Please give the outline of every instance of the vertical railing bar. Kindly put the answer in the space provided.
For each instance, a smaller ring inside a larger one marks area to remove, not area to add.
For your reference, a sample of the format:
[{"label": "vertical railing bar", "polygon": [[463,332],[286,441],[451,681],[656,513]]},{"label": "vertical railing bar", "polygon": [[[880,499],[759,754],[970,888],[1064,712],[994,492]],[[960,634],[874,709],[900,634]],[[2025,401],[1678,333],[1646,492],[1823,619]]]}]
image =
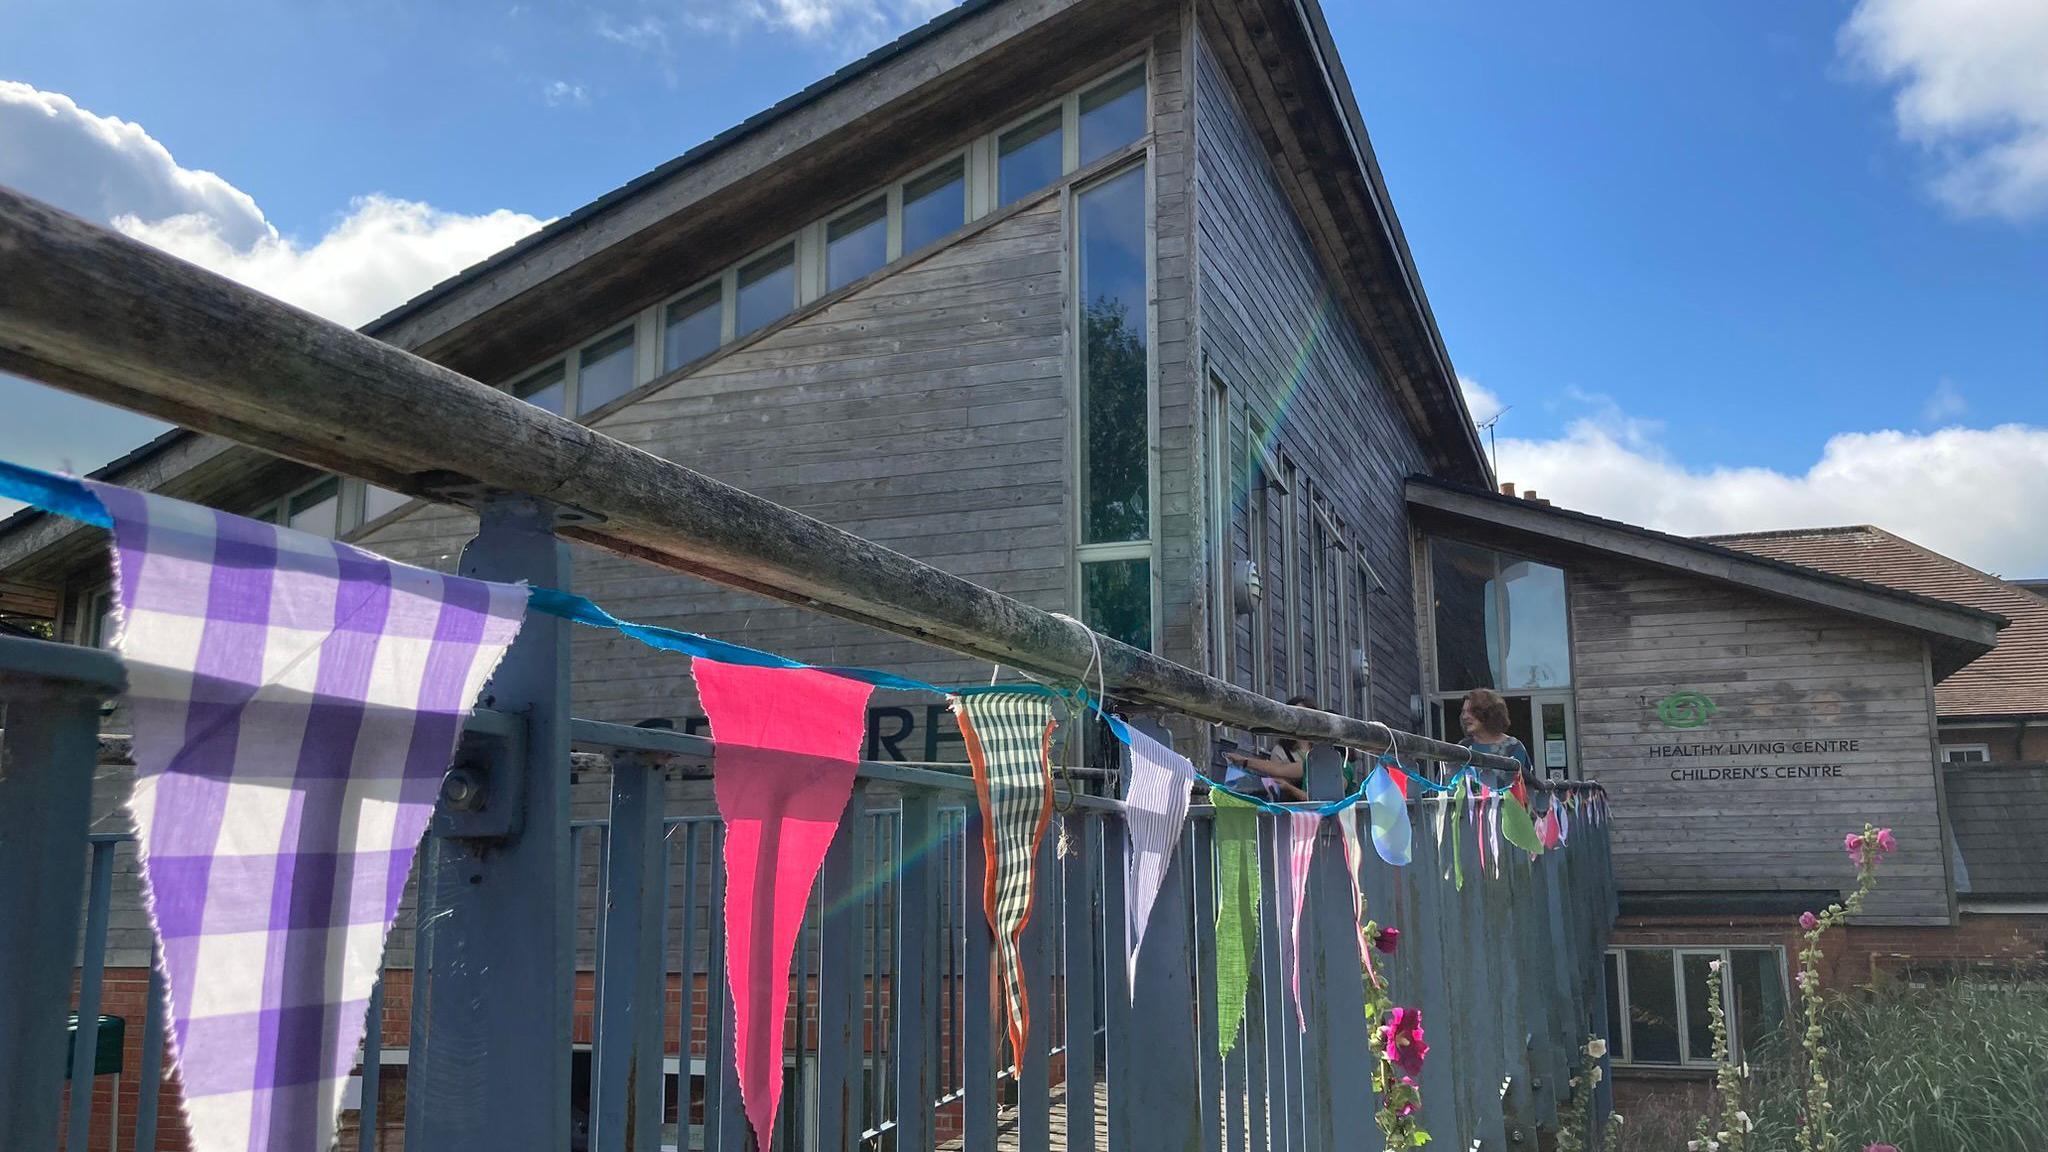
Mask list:
[{"label": "vertical railing bar", "polygon": [[92,843],[90,892],[86,915],[84,964],[80,967],[77,1019],[70,1060],[71,1076],[70,1112],[66,1148],[86,1150],[89,1139],[99,1016],[101,1002],[115,844],[107,840]]},{"label": "vertical railing bar", "polygon": [[[139,1078],[134,1152],[155,1152],[165,1039],[164,1034],[164,988],[160,945],[152,943],[146,998]],[[373,992],[375,1011],[381,1016],[381,982]]]},{"label": "vertical railing bar", "polygon": [[1103,973],[1109,1145],[1112,1152],[1120,1152],[1133,1146],[1134,1125],[1143,1119],[1134,1115],[1134,1064],[1145,1056],[1131,1048],[1134,1037],[1131,990],[1125,960],[1127,925],[1125,874],[1126,842],[1125,824],[1120,816],[1111,815],[1101,818],[1099,837],[1101,870],[1099,881],[1102,898],[1102,934],[1098,961]]},{"label": "vertical railing bar", "polygon": [[863,989],[866,1025],[857,1049],[856,1067],[860,1069],[863,1109],[860,1122],[864,1128],[878,1127],[882,1118],[879,1092],[881,1087],[880,1034],[882,912],[881,893],[886,860],[882,852],[882,815],[878,812],[869,814],[867,826],[869,864],[863,882],[866,918],[866,930],[863,937],[865,964]]},{"label": "vertical railing bar", "polygon": [[808,1021],[814,913],[818,906],[818,892],[815,885],[807,898],[796,941],[796,971],[793,1001],[795,1006],[795,1033],[792,1099],[785,1101],[782,1113],[786,1118],[785,1147],[793,1150],[802,1147],[808,1114],[808,1093],[811,1077],[807,1069],[807,1059],[809,1032]]},{"label": "vertical railing bar", "polygon": [[1192,842],[1193,905],[1189,921],[1193,944],[1190,952],[1196,966],[1196,996],[1195,1013],[1200,1075],[1199,1088],[1204,1152],[1222,1152],[1222,1081],[1217,998],[1217,982],[1214,920],[1216,894],[1213,827],[1211,820],[1193,820],[1185,827]]},{"label": "vertical railing bar", "polygon": [[[379,1143],[377,1133],[381,1076],[382,1026],[384,991],[382,970],[371,989],[366,1014],[358,1104],[359,1149],[363,1152],[376,1152]],[[141,1118],[138,1114],[138,1145]]]},{"label": "vertical railing bar", "polygon": [[997,1099],[996,1058],[1002,1026],[1000,1007],[994,991],[991,963],[993,939],[986,918],[984,895],[987,874],[985,817],[977,807],[968,809],[963,845],[964,880],[962,890],[966,986],[964,990],[963,1147],[966,1152],[995,1152],[997,1145]]},{"label": "vertical railing bar", "polygon": [[718,1051],[707,1055],[707,1077],[717,1068],[720,1088],[718,1115],[719,1143],[714,1146],[722,1152],[742,1152],[753,1142],[738,1082],[738,1065],[733,1056],[736,1007],[732,994],[731,976],[726,960],[728,942],[725,935],[726,833],[721,825],[713,844],[717,857],[717,887],[720,894],[718,917],[718,992],[715,1009],[721,1030]]},{"label": "vertical railing bar", "polygon": [[724,1069],[730,1064],[732,1015],[727,1003],[725,963],[725,891],[724,828],[713,824],[710,843],[709,891],[707,898],[707,938],[705,1028],[706,1032],[704,1128],[704,1146],[707,1152],[721,1152],[730,1147],[723,1125],[726,1092]]},{"label": "vertical railing bar", "polygon": [[1051,988],[1051,901],[1048,890],[1057,886],[1052,874],[1056,836],[1048,831],[1040,840],[1033,863],[1033,911],[1018,943],[1024,966],[1027,1006],[1031,1013],[1031,1030],[1025,1041],[1025,1051],[1014,1054],[1017,1061],[1017,1127],[1019,1152],[1046,1152],[1050,1145],[1050,1105],[1049,1050],[1052,1046],[1053,1024]]},{"label": "vertical railing bar", "polygon": [[928,1152],[933,1143],[932,1104],[937,1094],[930,1024],[937,1012],[938,990],[934,984],[937,954],[935,863],[929,850],[937,825],[934,798],[929,792],[905,793],[899,823],[896,946],[891,998],[891,1022],[897,1034],[891,1051],[903,1062],[895,1082],[895,1152]]},{"label": "vertical railing bar", "polygon": [[1065,965],[1065,1021],[1066,1147],[1069,1152],[1096,1152],[1094,1030],[1094,940],[1092,916],[1097,848],[1093,840],[1100,823],[1077,811],[1065,815],[1071,848],[1063,863],[1062,891]]},{"label": "vertical railing bar", "polygon": [[822,910],[821,934],[817,1132],[818,1152],[854,1152],[861,1134],[861,1093],[850,1077],[855,1072],[861,1022],[860,998],[863,901],[860,892],[865,825],[864,787],[857,783],[822,865],[819,888]]},{"label": "vertical railing bar", "polygon": [[689,1131],[693,1099],[699,1096],[692,1076],[696,977],[695,942],[697,890],[697,867],[699,821],[684,822],[684,856],[683,904],[679,935],[680,957],[680,989],[677,1024],[679,1063],[677,1088],[678,1140],[683,1148],[690,1148]]},{"label": "vertical railing bar", "polygon": [[1298,1028],[1289,1003],[1290,992],[1287,966],[1287,911],[1283,904],[1286,882],[1281,871],[1287,864],[1282,818],[1270,815],[1259,816],[1262,891],[1259,918],[1261,986],[1265,994],[1262,1029],[1267,1046],[1265,1095],[1270,1148],[1294,1150],[1293,1094],[1298,1082],[1290,1076],[1289,1048],[1298,1052]]}]

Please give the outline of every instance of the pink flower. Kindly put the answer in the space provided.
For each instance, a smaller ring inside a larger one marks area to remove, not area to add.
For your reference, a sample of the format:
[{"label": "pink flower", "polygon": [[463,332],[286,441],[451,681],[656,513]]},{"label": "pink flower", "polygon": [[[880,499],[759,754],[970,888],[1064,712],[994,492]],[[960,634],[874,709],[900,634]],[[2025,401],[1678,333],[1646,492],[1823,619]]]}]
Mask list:
[{"label": "pink flower", "polygon": [[1805,911],[1799,918],[1799,924],[1803,931],[1812,932],[1818,925],[1818,919],[1812,911]]},{"label": "pink flower", "polygon": [[1877,836],[1877,843],[1880,850],[1885,853],[1890,853],[1896,849],[1896,841],[1890,828],[1879,829]]},{"label": "pink flower", "polygon": [[1380,929],[1373,942],[1374,946],[1379,952],[1390,955],[1395,953],[1401,935],[1399,929],[1390,927]]},{"label": "pink flower", "polygon": [[1411,1076],[1420,1075],[1429,1048],[1425,1041],[1420,1012],[1417,1008],[1397,1007],[1392,1010],[1382,1036],[1386,1058]]}]

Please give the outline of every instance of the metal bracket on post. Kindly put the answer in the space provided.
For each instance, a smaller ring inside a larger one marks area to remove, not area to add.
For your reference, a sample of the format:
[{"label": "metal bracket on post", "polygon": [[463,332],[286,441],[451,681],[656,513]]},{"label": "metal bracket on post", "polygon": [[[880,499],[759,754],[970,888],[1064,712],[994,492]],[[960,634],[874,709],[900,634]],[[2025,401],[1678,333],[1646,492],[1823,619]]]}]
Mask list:
[{"label": "metal bracket on post", "polygon": [[[406,1145],[444,1152],[492,1152],[504,1148],[565,1148],[570,1143],[571,1041],[574,888],[569,841],[569,622],[531,614],[485,689],[480,711],[443,790],[444,803],[421,853],[421,920],[415,956],[411,1050],[406,1080]],[[557,512],[545,502],[509,494],[486,494],[477,500],[480,528],[461,556],[462,576],[568,587],[569,548],[554,535]]]},{"label": "metal bracket on post", "polygon": [[502,840],[516,838],[524,828],[524,800],[526,716],[481,710],[473,714],[443,780],[430,827],[430,834],[447,839]]}]

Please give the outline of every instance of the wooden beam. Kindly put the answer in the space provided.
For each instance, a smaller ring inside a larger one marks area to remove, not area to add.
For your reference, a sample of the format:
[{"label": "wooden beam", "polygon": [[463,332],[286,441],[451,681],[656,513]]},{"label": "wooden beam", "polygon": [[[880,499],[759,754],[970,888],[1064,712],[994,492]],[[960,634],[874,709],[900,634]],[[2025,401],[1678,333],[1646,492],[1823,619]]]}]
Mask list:
[{"label": "wooden beam", "polygon": [[[407,493],[453,502],[460,486],[539,496],[564,509],[563,535],[610,551],[862,623],[982,659],[1072,681],[1100,676],[1113,697],[1230,725],[1381,751],[1391,728],[1283,704],[1133,648],[549,413],[442,367],[305,312],[8,189],[0,188],[0,368]],[[1513,762],[1402,733],[1395,739],[1401,754],[1510,769]]]}]

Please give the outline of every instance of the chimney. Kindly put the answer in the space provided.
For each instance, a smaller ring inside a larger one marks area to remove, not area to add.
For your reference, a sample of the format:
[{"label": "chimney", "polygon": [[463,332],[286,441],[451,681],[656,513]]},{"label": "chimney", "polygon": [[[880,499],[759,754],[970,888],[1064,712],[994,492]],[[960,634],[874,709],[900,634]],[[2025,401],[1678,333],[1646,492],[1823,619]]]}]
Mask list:
[{"label": "chimney", "polygon": [[1544,503],[1539,498],[1536,490],[1527,490],[1522,494],[1522,498],[1528,501],[1538,503]]},{"label": "chimney", "polygon": [[1501,482],[1499,489],[1501,494],[1511,498],[1517,496],[1515,482]]}]

